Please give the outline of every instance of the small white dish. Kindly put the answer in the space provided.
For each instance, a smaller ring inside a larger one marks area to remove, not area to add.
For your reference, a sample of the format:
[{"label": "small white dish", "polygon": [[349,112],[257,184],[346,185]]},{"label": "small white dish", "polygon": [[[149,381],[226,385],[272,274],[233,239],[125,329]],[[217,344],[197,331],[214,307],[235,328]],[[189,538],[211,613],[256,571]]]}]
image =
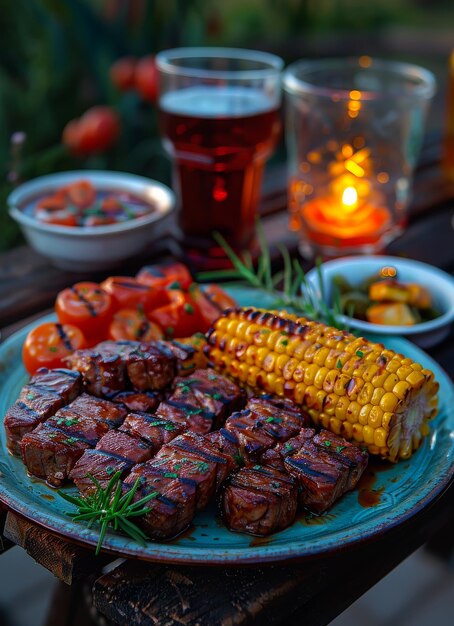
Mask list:
[{"label": "small white dish", "polygon": [[[391,266],[397,269],[397,280],[403,282],[415,282],[427,288],[431,293],[434,307],[441,313],[437,318],[410,326],[395,326],[374,324],[346,316],[341,316],[341,321],[353,329],[368,333],[405,336],[421,347],[428,348],[439,343],[448,336],[451,324],[454,320],[454,278],[445,272],[433,266],[411,259],[404,259],[399,257],[367,255],[344,257],[325,262],[321,265],[321,269],[327,301],[331,302],[332,281],[337,274],[345,277],[352,286],[359,285],[362,281],[379,272],[384,266]],[[319,291],[318,271],[314,268],[307,273],[307,278],[317,291]]]},{"label": "small white dish", "polygon": [[[19,224],[28,242],[36,251],[49,259],[60,268],[75,271],[90,271],[107,269],[139,253],[149,244],[163,234],[165,228],[169,226],[169,220],[175,206],[175,196],[167,186],[151,179],[122,172],[87,170],[80,170],[53,174],[40,177],[20,185],[9,195],[7,200],[11,217]],[[51,193],[63,186],[81,179],[88,180],[100,191],[118,191],[131,193],[154,206],[156,210],[145,216],[116,224],[88,227],[72,227],[48,224],[39,221],[23,210],[34,200]]]}]

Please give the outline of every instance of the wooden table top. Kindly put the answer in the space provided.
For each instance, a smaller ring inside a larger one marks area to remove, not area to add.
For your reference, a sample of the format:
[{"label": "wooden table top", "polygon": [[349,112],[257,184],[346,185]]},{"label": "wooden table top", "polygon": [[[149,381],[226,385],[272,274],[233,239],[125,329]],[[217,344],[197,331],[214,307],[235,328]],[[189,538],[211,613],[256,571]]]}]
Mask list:
[{"label": "wooden table top", "polygon": [[[104,556],[96,558],[90,550],[72,544],[11,513],[0,512],[0,552],[14,544],[20,545],[36,560],[68,584],[89,580],[94,604],[102,615],[119,624],[201,625],[230,624],[294,624],[319,625],[328,623],[422,544],[432,538],[444,538],[454,519],[453,485],[430,506],[400,526],[369,542],[334,555],[299,564],[274,565],[239,568],[163,566],[129,560],[117,563],[106,574],[103,568],[111,559]],[[414,184],[414,199],[409,211],[410,223],[404,235],[389,246],[386,252],[429,262],[449,272],[454,272],[454,185],[443,179],[438,163],[439,155],[436,142],[426,147]],[[86,276],[56,269],[25,245],[0,256],[0,324],[3,339],[53,305],[56,292]],[[296,255],[297,238],[287,228],[286,201],[284,185],[285,175],[281,167],[269,173],[261,210],[266,233],[272,247],[282,242]],[[454,379],[454,337],[452,333],[448,340],[428,351]],[[128,263],[121,273],[133,273],[150,258],[143,256]],[[163,250],[171,254],[178,250],[173,241],[163,241]],[[92,275],[95,280],[105,278],[105,273]]]}]

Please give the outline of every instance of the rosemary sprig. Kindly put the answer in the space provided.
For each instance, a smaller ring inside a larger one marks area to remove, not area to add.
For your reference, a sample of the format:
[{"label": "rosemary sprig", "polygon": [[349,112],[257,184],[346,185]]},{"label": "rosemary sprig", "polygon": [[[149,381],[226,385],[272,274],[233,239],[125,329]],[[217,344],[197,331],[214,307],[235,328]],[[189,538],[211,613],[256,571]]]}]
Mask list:
[{"label": "rosemary sprig", "polygon": [[[249,254],[244,261],[234,251],[221,234],[217,232],[213,233],[213,237],[222,248],[233,265],[234,270],[223,270],[199,273],[198,280],[236,279],[247,283],[270,294],[274,299],[276,307],[287,307],[312,319],[324,322],[340,329],[347,329],[346,325],[339,319],[343,312],[340,301],[339,292],[336,286],[332,285],[332,305],[328,304],[326,291],[321,268],[321,259],[316,259],[316,266],[318,281],[318,288],[308,280],[300,263],[297,259],[291,259],[287,249],[283,246],[279,247],[283,262],[283,270],[272,275],[270,255],[262,225],[258,221],[257,230],[260,253],[257,264],[257,269],[254,268]],[[282,290],[277,288],[282,283]]]},{"label": "rosemary sprig", "polygon": [[133,498],[140,483],[139,477],[128,492],[123,493],[121,477],[121,472],[117,471],[111,478],[105,489],[93,475],[87,475],[97,488],[93,495],[73,496],[60,491],[58,493],[64,499],[77,507],[78,511],[66,513],[75,521],[87,522],[88,529],[97,524],[101,526],[95,554],[98,555],[104,541],[108,528],[111,527],[115,530],[120,529],[141,545],[145,545],[147,537],[143,531],[128,518],[144,515],[148,510],[146,503],[157,496],[158,492],[153,492],[134,502]]}]

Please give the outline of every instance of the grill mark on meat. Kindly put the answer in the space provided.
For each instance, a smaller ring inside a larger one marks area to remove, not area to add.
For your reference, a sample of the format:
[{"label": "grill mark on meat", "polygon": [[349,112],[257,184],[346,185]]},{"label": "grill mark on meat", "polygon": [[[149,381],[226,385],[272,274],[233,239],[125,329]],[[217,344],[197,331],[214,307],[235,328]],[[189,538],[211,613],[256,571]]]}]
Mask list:
[{"label": "grill mark on meat", "polygon": [[312,477],[320,477],[325,479],[330,482],[335,483],[336,481],[333,477],[326,473],[315,470],[309,466],[308,462],[303,459],[296,459],[290,456],[285,459],[286,463],[291,466],[303,471],[307,474]]}]

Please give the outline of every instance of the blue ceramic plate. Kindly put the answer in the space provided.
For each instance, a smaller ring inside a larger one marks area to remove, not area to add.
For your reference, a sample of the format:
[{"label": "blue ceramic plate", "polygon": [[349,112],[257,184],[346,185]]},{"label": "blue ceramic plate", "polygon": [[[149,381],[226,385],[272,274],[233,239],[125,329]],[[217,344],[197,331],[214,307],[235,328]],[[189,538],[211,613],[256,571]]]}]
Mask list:
[{"label": "blue ceramic plate", "polygon": [[[214,506],[197,515],[191,528],[176,540],[166,543],[151,542],[142,547],[121,534],[111,533],[106,537],[104,548],[112,553],[154,561],[209,564],[232,563],[246,563],[298,559],[331,552],[381,534],[419,512],[442,493],[449,483],[454,471],[454,388],[448,377],[434,361],[412,344],[402,338],[381,336],[380,340],[389,348],[398,351],[432,369],[440,385],[440,410],[433,423],[431,436],[427,437],[422,448],[408,461],[393,465],[373,465],[362,484],[362,489],[346,494],[329,513],[319,518],[301,517],[288,529],[263,540],[228,531],[220,521]],[[4,429],[0,427],[0,500],[10,509],[54,532],[79,543],[96,546],[97,532],[71,520],[65,513],[71,506],[41,481],[29,477],[22,462],[7,453]],[[27,377],[22,365],[21,352],[23,341],[30,328],[25,328],[5,342],[0,348],[0,414],[4,414],[17,397]],[[266,298],[256,291],[230,288],[232,295],[243,305],[267,306]]]}]

